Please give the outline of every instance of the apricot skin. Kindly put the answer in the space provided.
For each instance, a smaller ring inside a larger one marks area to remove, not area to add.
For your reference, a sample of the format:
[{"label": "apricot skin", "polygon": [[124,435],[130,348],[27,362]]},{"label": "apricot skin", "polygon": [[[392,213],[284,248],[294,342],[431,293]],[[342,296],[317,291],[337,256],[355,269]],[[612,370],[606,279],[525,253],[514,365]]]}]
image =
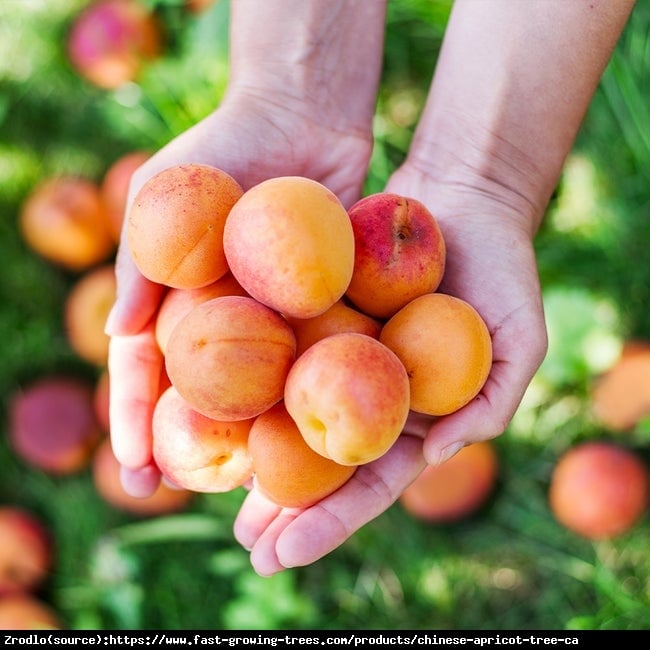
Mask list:
[{"label": "apricot skin", "polygon": [[165,364],[170,381],[193,408],[208,417],[223,421],[243,420],[257,416],[282,398],[286,377],[295,358],[296,341],[292,329],[281,315],[250,297],[244,296],[223,296],[198,304],[176,325],[169,338],[166,350]]},{"label": "apricot skin", "polygon": [[248,293],[259,301],[289,317],[308,318],[322,313],[342,297],[351,279],[354,261],[354,238],[349,216],[337,197],[323,185],[307,178],[295,176],[271,178],[247,190],[230,212],[224,228],[224,249],[228,263],[233,274]]},{"label": "apricot skin", "polygon": [[65,629],[62,620],[54,609],[48,604],[33,595],[23,593],[7,596],[0,599],[0,630],[52,630]]},{"label": "apricot skin", "polygon": [[279,402],[254,420],[249,436],[249,450],[252,458],[255,485],[265,496],[278,505],[284,507],[308,507],[319,501],[341,487],[354,473],[357,467],[341,465],[315,452],[307,445],[293,420],[286,410],[283,402]]},{"label": "apricot skin", "polygon": [[191,289],[208,285],[223,276],[229,270],[223,248],[224,223],[231,209],[243,192],[237,181],[224,171],[208,165],[186,164],[168,168],[151,177],[137,193],[128,215],[126,229],[129,246],[135,263],[143,275],[153,282],[176,288]]},{"label": "apricot skin", "polygon": [[360,465],[377,459],[389,449],[400,434],[408,416],[409,404],[409,383],[405,368],[395,354],[374,338],[358,333],[341,333],[329,336],[312,345],[296,360],[287,377],[284,395],[286,408],[295,421],[307,444],[318,453],[343,465]]}]

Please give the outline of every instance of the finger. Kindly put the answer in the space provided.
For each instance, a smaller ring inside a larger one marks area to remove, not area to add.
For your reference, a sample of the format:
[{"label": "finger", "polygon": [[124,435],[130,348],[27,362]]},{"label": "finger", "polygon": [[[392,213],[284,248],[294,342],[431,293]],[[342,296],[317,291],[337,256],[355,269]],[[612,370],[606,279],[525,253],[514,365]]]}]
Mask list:
[{"label": "finger", "polygon": [[131,469],[140,469],[150,464],[152,457],[152,421],[154,408],[159,394],[163,358],[155,340],[153,324],[149,324],[139,335],[121,337],[112,337],[109,346],[110,401],[109,399],[110,434],[113,451],[120,464]]},{"label": "finger", "polygon": [[233,529],[236,540],[247,550],[251,550],[264,531],[279,514],[282,509],[273,503],[253,488],[245,498],[235,519]]},{"label": "finger", "polygon": [[282,511],[264,531],[253,546],[251,559],[254,569],[261,575],[270,575],[288,567],[303,566],[316,561],[339,546],[361,527],[379,515],[395,502],[406,486],[410,484],[426,465],[422,455],[422,441],[415,436],[403,435],[384,456],[374,462],[359,467],[350,480],[338,490],[313,506],[297,513]]},{"label": "finger", "polygon": [[121,467],[120,474],[120,478],[123,489],[131,496],[138,498],[147,498],[154,494],[160,484],[161,476],[159,470],[153,463],[135,471],[126,467]]}]

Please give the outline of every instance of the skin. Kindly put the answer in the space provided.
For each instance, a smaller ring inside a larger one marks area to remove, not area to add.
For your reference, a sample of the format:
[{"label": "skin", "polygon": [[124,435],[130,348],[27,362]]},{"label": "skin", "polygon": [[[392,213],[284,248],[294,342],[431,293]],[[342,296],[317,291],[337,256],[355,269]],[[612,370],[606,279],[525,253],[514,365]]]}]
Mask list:
[{"label": "skin", "polygon": [[[235,537],[248,550],[253,567],[261,576],[317,561],[390,506],[427,463],[442,463],[467,443],[494,438],[505,430],[546,351],[547,342],[540,288],[532,242],[598,81],[634,4],[629,0],[512,2],[508,0],[456,0],[427,102],[406,160],[389,180],[386,190],[421,200],[438,219],[447,244],[448,266],[440,289],[474,304],[487,323],[493,339],[494,365],[485,387],[474,401],[454,414],[435,420],[412,413],[401,437],[386,455],[360,469],[343,488],[306,510],[277,508],[253,489],[247,497],[234,524]],[[247,187],[268,177],[294,173],[311,177],[327,185],[348,206],[359,198],[370,155],[372,118],[381,64],[385,7],[383,2],[280,0],[251,4],[253,0],[234,1],[231,22],[231,79],[227,94],[217,111],[154,155],[133,177],[130,198],[148,177],[166,166],[192,160],[220,166]],[[161,362],[150,323],[163,289],[142,279],[123,244],[117,258],[118,298],[106,328],[111,339],[109,365],[114,387],[110,405],[112,443],[124,470],[124,488],[135,494],[148,494],[160,478],[151,461],[151,420]]]}]

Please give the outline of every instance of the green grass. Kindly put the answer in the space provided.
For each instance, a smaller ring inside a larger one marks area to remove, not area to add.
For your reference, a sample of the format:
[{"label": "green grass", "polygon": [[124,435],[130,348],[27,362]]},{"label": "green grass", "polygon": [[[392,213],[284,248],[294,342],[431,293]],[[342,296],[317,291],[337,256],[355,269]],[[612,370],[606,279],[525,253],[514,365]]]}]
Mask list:
[{"label": "green grass", "polygon": [[[221,0],[203,16],[187,17],[173,0],[153,2],[169,29],[169,50],[163,59],[150,65],[132,92],[105,92],[88,86],[71,71],[63,47],[65,31],[82,0],[0,3],[0,257],[3,261],[0,304],[0,502],[26,506],[44,519],[56,539],[55,569],[40,595],[58,610],[70,628],[121,629],[435,629],[439,630],[650,629],[650,523],[647,517],[627,535],[614,541],[591,543],[559,527],[549,511],[546,497],[551,468],[562,451],[580,440],[597,437],[622,439],[590,421],[587,400],[592,382],[628,335],[650,339],[650,273],[646,257],[650,233],[650,137],[646,126],[650,89],[648,67],[650,8],[639,3],[598,89],[536,243],[551,338],[550,352],[508,431],[496,441],[501,467],[498,487],[489,503],[472,518],[452,526],[427,525],[413,520],[397,505],[359,531],[347,543],[316,564],[265,579],[257,576],[232,536],[232,522],[244,494],[198,495],[186,513],[144,521],[111,508],[97,496],[87,470],[69,478],[52,477],[22,464],[5,441],[7,407],[11,395],[30,378],[62,368],[96,377],[97,371],[74,357],[62,331],[62,303],[76,276],[54,268],[26,248],[16,227],[20,206],[35,183],[53,173],[72,171],[98,179],[118,155],[137,148],[157,148],[208,112],[227,79],[227,0]],[[377,191],[404,154],[426,91],[451,2],[405,1],[390,3],[384,71],[377,124],[377,145],[366,187]],[[647,457],[650,451],[650,428],[643,422],[622,441]]]}]

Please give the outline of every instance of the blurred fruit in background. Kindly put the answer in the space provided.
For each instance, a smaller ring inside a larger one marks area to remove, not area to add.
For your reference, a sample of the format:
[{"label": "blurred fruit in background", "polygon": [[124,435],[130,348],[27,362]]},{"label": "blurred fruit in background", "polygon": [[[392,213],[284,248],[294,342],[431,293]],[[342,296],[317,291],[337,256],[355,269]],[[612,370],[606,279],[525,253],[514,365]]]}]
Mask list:
[{"label": "blurred fruit in background", "polygon": [[55,610],[48,604],[34,596],[22,593],[0,598],[0,630],[33,630],[56,629],[65,629],[61,619]]}]

